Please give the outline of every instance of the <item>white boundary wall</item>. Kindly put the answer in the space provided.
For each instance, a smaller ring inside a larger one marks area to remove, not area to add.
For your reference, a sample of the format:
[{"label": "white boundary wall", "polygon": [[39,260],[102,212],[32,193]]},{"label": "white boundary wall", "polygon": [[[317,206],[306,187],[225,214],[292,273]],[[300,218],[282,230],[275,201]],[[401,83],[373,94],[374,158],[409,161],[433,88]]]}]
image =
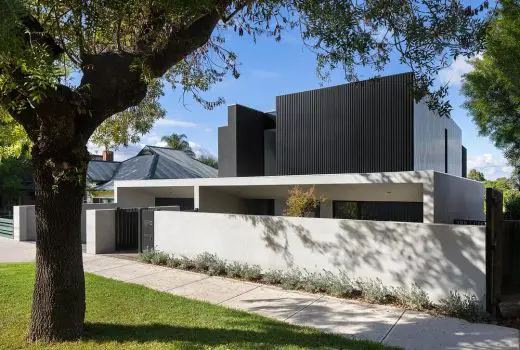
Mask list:
[{"label": "white boundary wall", "polygon": [[[36,228],[35,205],[30,205],[28,206],[13,206],[13,238],[18,241],[36,241]],[[86,211],[93,209],[114,209],[117,204],[115,203],[82,203],[81,222],[81,242],[86,243]]]},{"label": "white boundary wall", "polygon": [[484,300],[486,283],[485,272],[485,228],[478,226],[348,220],[219,214],[157,211],[155,215],[155,250],[192,257],[203,252],[213,253],[223,259],[257,264],[266,269],[287,269],[294,265],[312,271],[328,270],[334,272],[343,271],[353,277],[380,279],[387,286],[404,286],[415,282],[435,300],[448,295],[453,290],[476,295]]},{"label": "white boundary wall", "polygon": [[96,254],[111,253],[115,251],[116,209],[102,209],[98,210],[86,210],[86,252],[90,254]]}]

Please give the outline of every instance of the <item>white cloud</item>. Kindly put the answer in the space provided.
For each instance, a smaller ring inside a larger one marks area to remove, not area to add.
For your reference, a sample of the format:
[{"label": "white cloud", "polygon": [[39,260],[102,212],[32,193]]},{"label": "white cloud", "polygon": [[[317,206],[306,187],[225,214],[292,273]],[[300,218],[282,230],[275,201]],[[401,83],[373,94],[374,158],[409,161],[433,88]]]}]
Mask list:
[{"label": "white cloud", "polygon": [[501,177],[510,177],[513,169],[508,163],[506,159],[502,156],[497,157],[490,154],[482,154],[484,155],[469,156],[467,165],[468,171],[471,169],[475,169],[482,172],[486,179],[495,179]]},{"label": "white cloud", "polygon": [[252,77],[255,79],[268,80],[272,80],[277,79],[280,77],[280,73],[273,71],[266,70],[262,69],[253,69],[252,72]]},{"label": "white cloud", "polygon": [[204,128],[204,131],[207,133],[211,133],[212,132],[212,128],[208,127]]},{"label": "white cloud", "polygon": [[179,120],[169,119],[161,119],[156,122],[157,127],[158,126],[170,126],[184,128],[193,128],[198,127],[198,124],[197,124],[193,122]]},{"label": "white cloud", "polygon": [[215,157],[211,152],[204,148],[199,144],[191,141],[189,141],[189,144],[191,148],[195,154],[197,158],[201,156],[202,155],[206,156],[210,156]]},{"label": "white cloud", "polygon": [[[472,71],[474,67],[469,63],[467,57],[460,56],[455,60],[454,60],[450,66],[444,69],[439,72],[439,78],[442,84],[447,84],[453,86],[459,87],[462,83],[463,75]],[[476,57],[481,57],[480,55]]]}]

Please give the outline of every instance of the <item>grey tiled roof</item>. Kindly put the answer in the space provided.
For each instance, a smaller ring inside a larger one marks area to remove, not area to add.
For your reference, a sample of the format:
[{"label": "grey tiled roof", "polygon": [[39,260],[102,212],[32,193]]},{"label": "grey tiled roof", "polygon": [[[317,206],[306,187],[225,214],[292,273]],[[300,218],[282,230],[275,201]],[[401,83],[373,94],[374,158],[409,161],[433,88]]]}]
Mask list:
[{"label": "grey tiled roof", "polygon": [[108,181],[112,179],[120,163],[118,162],[110,162],[99,160],[91,160],[88,165],[87,174],[87,178],[89,182],[96,182],[96,183]]},{"label": "grey tiled roof", "polygon": [[113,190],[114,180],[164,179],[199,178],[218,177],[218,171],[188,156],[184,152],[167,148],[151,146],[145,146],[137,156],[121,162],[113,177],[107,180],[108,182],[95,188],[98,190]]},{"label": "grey tiled roof", "polygon": [[198,178],[218,177],[218,171],[215,169],[192,158],[182,151],[175,150],[168,148],[150,146],[146,146],[139,154],[147,154],[152,153],[158,156],[157,166],[153,175],[152,178],[157,179]]}]

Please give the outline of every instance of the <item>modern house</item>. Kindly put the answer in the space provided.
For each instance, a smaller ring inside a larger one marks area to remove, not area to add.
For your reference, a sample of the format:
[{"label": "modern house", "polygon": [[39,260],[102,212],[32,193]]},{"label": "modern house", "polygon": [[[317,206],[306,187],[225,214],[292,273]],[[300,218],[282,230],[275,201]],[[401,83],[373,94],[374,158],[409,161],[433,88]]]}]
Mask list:
[{"label": "modern house", "polygon": [[326,198],[316,216],[330,218],[437,223],[452,223],[456,220],[483,220],[484,187],[480,183],[466,179],[466,150],[462,145],[460,129],[452,119],[440,116],[428,108],[425,102],[416,102],[413,97],[413,77],[411,73],[402,74],[276,97],[276,111],[264,112],[239,105],[228,106],[228,125],[219,129],[219,163],[218,178],[200,179],[128,181],[115,181],[115,198],[120,207],[166,205],[180,205],[182,210],[197,209],[202,212],[282,216],[288,191],[294,185],[315,186],[316,193]]}]

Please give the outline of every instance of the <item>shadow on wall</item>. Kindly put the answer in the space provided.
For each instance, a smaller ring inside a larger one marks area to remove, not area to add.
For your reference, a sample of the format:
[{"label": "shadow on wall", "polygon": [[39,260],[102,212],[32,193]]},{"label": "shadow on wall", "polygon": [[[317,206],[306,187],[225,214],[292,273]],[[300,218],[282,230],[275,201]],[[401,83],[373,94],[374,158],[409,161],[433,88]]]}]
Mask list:
[{"label": "shadow on wall", "polygon": [[293,267],[294,263],[294,257],[290,250],[288,236],[288,232],[295,233],[305,248],[309,249],[314,252],[325,254],[335,247],[332,243],[322,242],[314,240],[310,231],[301,225],[295,224],[281,217],[265,216],[237,215],[228,215],[233,218],[245,220],[255,227],[263,226],[263,234],[262,238],[265,242],[267,247],[277,253],[281,254],[284,260],[289,267]]},{"label": "shadow on wall", "polygon": [[[331,266],[352,276],[373,278],[378,277],[404,285],[414,282],[423,288],[447,291],[453,290],[455,286],[462,286],[466,289],[484,293],[485,269],[483,234],[472,238],[470,228],[464,226],[349,220],[340,220],[259,216],[230,215],[230,217],[243,220],[260,229],[266,247],[276,253],[281,255],[288,267],[300,266],[312,260]],[[307,248],[307,252],[302,252],[301,248],[295,250],[290,243]]]}]

